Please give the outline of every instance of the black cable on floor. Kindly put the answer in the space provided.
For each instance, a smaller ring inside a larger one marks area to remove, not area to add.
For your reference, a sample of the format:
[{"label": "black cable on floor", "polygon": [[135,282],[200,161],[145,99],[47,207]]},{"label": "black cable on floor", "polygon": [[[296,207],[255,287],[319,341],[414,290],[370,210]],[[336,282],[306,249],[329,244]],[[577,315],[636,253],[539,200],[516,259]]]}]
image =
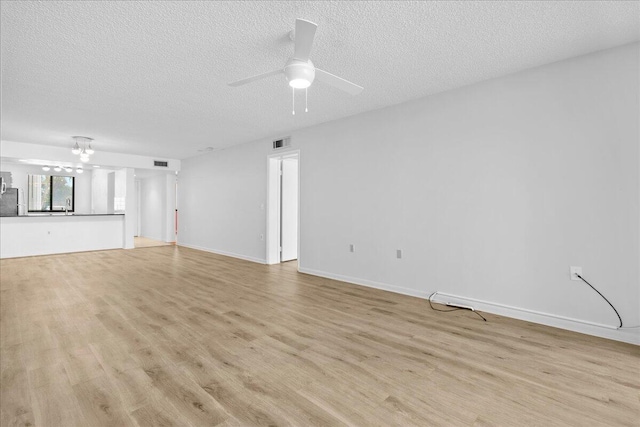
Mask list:
[{"label": "black cable on floor", "polygon": [[609,304],[616,314],[620,322],[620,324],[618,328],[619,329],[623,327],[623,322],[618,312],[608,299],[601,293],[592,285],[580,275],[577,273],[575,273],[578,278],[579,278],[588,285],[596,292]]},{"label": "black cable on floor", "polygon": [[[438,292],[436,291],[430,295],[428,299],[431,309],[435,311],[444,312],[449,312],[461,310],[468,310],[470,309],[457,307],[445,310],[436,308],[433,305],[431,300],[432,296],[436,294]],[[481,314],[474,310],[470,310],[474,313],[478,315],[482,320],[486,322],[487,320]]]}]

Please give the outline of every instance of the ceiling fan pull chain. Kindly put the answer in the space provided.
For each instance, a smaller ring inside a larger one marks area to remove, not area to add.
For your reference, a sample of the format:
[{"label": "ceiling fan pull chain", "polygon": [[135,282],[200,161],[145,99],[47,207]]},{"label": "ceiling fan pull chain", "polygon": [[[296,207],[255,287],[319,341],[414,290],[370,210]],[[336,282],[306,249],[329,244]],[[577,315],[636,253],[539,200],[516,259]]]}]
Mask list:
[{"label": "ceiling fan pull chain", "polygon": [[292,115],[295,115],[295,88],[292,87]]},{"label": "ceiling fan pull chain", "polygon": [[307,109],[308,101],[308,88],[305,88],[305,113],[308,112],[308,107]]}]

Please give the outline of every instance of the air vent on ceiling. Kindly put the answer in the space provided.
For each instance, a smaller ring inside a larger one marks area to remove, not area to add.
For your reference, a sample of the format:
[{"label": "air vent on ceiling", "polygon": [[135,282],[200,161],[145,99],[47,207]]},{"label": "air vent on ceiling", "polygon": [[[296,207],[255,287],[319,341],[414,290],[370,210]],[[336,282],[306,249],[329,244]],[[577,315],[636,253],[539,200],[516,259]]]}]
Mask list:
[{"label": "air vent on ceiling", "polygon": [[160,161],[154,160],[154,166],[164,167],[168,167],[168,162],[166,161]]},{"label": "air vent on ceiling", "polygon": [[291,144],[291,139],[292,138],[288,137],[286,138],[275,140],[273,142],[273,149],[275,150],[285,148],[290,146]]}]

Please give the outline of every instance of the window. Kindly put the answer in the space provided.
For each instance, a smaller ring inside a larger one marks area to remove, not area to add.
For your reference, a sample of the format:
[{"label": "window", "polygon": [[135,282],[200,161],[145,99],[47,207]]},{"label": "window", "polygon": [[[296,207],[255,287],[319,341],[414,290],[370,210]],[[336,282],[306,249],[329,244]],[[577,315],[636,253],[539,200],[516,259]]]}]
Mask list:
[{"label": "window", "polygon": [[74,212],[74,185],[75,177],[65,176],[28,175],[28,212],[64,212],[66,207],[69,212]]}]

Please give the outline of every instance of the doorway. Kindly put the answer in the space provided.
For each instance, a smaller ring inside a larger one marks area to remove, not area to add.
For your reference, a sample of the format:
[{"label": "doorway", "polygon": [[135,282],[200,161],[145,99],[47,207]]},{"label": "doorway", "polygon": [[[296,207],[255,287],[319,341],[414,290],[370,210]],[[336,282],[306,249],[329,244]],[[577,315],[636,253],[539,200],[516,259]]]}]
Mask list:
[{"label": "doorway", "polygon": [[267,221],[267,264],[273,264],[298,260],[299,254],[299,151],[294,151],[268,157],[268,198]]}]

